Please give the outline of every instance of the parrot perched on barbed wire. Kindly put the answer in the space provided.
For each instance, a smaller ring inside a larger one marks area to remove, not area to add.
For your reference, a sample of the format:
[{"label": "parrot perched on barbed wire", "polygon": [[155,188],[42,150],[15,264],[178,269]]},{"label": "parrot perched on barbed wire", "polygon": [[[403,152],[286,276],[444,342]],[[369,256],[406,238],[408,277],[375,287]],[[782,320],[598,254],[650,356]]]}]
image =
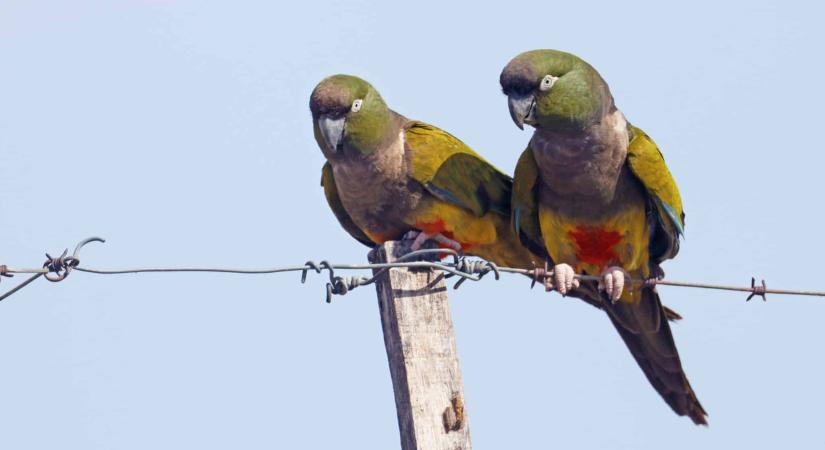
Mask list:
[{"label": "parrot perched on barbed wire", "polygon": [[[656,144],[640,129],[630,124],[616,107],[607,84],[593,67],[575,55],[553,50],[535,50],[518,55],[502,71],[500,81],[513,120],[520,129],[527,123],[535,129],[528,146],[519,159],[514,176],[512,223],[522,242],[535,252],[544,251],[554,265],[549,287],[599,302],[652,385],[677,414],[689,416],[696,424],[706,425],[706,414],[686,377],[654,281],[664,275],[659,263],[676,256],[684,225],[684,213],[679,191]],[[578,281],[574,272],[598,276],[601,281]],[[645,284],[626,280],[647,280]]]},{"label": "parrot perched on barbed wire", "polygon": [[413,251],[431,239],[444,248],[450,248],[486,259],[500,265],[531,268],[538,259],[521,245],[509,224],[512,178],[498,170],[457,138],[431,125],[408,119],[388,108],[381,96],[369,83],[355,76],[336,75],[323,79],[312,92],[310,102],[315,138],[327,161],[322,170],[322,184],[329,206],[344,229],[358,241],[371,247],[389,240],[410,239]]},{"label": "parrot perched on barbed wire", "polygon": [[[461,141],[446,132],[425,123],[408,119],[389,109],[379,94],[369,83],[355,76],[335,75],[322,80],[311,93],[310,102],[315,138],[327,161],[322,170],[322,184],[328,204],[341,225],[351,236],[369,248],[389,240],[412,239],[411,248],[416,249],[430,238],[440,245],[483,258],[502,266],[532,269],[545,260],[544,249],[535,255],[523,246],[510,225],[512,178],[499,171]],[[572,293],[599,309],[602,301]],[[669,320],[681,319],[677,313],[666,309]]]}]

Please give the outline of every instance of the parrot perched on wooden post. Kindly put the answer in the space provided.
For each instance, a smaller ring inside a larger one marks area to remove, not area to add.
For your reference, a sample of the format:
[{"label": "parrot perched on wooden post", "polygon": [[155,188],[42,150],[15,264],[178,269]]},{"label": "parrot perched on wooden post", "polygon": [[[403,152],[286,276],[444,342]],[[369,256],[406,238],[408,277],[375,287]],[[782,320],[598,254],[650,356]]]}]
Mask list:
[{"label": "parrot perched on wooden post", "polygon": [[[549,285],[563,294],[570,292],[600,303],[652,385],[677,414],[689,416],[696,424],[706,425],[706,414],[685,375],[661,301],[653,283],[631,283],[627,280],[652,280],[664,276],[659,264],[677,254],[684,224],[684,214],[680,194],[657,146],[642,130],[631,125],[616,107],[607,84],[593,67],[575,55],[553,50],[536,50],[517,55],[502,71],[500,81],[513,120],[520,129],[527,123],[535,129],[528,146],[519,159],[515,172],[512,205],[512,223],[522,242],[532,249],[544,249],[552,262],[555,275]],[[600,276],[600,283],[574,279],[574,272]]]},{"label": "parrot perched on wooden post", "polygon": [[500,265],[531,268],[538,259],[521,245],[510,225],[511,178],[498,170],[457,138],[431,125],[409,119],[389,109],[380,95],[369,83],[355,76],[336,75],[323,79],[312,92],[310,102],[315,138],[327,160],[322,171],[322,183],[329,206],[344,229],[358,241],[371,247],[389,240],[412,239],[411,249],[415,250],[430,238],[442,246],[486,259]]}]

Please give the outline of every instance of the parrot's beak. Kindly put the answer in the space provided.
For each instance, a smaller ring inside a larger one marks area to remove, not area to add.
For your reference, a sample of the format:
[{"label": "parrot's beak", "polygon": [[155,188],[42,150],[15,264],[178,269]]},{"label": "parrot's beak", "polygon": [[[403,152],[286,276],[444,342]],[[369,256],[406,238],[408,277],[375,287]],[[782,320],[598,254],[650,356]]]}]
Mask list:
[{"label": "parrot's beak", "polygon": [[512,95],[508,97],[508,104],[511,117],[514,122],[520,129],[524,130],[524,123],[533,124],[533,112],[535,108],[535,97],[529,94],[524,96],[518,96]]},{"label": "parrot's beak", "polygon": [[318,124],[319,130],[329,149],[333,152],[338,152],[341,145],[345,124],[345,116],[335,117],[331,117],[328,115],[322,115],[318,120]]}]

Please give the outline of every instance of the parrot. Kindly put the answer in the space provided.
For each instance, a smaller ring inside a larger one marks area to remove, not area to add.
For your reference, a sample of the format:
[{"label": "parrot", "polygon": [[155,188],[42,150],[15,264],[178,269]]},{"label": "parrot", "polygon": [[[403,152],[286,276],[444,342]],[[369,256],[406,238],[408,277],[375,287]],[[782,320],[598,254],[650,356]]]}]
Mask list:
[{"label": "parrot", "polygon": [[[483,258],[501,266],[534,269],[539,261],[547,261],[543,248],[536,253],[523,246],[510,224],[512,188],[512,178],[495,168],[462,142],[445,131],[423,122],[408,119],[390,109],[372,85],[359,77],[338,74],[323,79],[311,93],[310,102],[315,140],[327,160],[322,169],[321,183],[328,205],[341,226],[357,241],[371,248],[388,240],[411,239],[410,250],[418,250],[429,238],[440,246]],[[602,308],[601,301],[570,293],[595,307]],[[681,320],[678,313],[666,308],[668,320]]]},{"label": "parrot", "polygon": [[497,169],[457,138],[434,126],[404,117],[389,108],[377,90],[368,82],[355,76],[339,74],[324,78],[312,91],[309,103],[315,139],[327,161],[323,166],[321,183],[329,206],[342,227],[356,240],[369,247],[391,240],[411,239],[410,249],[416,250],[430,239],[441,247],[480,257],[499,265],[515,267],[532,267],[537,258],[522,245],[510,225],[510,208],[512,178]]},{"label": "parrot", "polygon": [[[679,191],[658,147],[645,132],[630,123],[616,106],[607,83],[591,65],[573,54],[555,50],[533,50],[518,55],[507,64],[500,74],[501,89],[507,97],[511,118],[521,130],[526,124],[534,128],[531,139],[516,163],[511,204],[511,220],[514,231],[525,246],[537,253],[542,251],[553,265],[553,275],[545,283],[563,294],[573,292],[601,305],[650,383],[676,414],[689,417],[696,425],[707,425],[707,415],[685,375],[667,318],[668,314],[655,288],[655,281],[665,276],[660,263],[677,255],[684,232],[684,211]],[[600,281],[580,280],[575,273],[593,276]]]}]

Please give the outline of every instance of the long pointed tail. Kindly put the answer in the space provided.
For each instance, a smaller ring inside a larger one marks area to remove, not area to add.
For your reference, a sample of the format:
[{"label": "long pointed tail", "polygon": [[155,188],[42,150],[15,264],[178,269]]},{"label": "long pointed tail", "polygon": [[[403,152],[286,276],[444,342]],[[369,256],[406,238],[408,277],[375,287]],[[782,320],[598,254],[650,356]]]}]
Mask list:
[{"label": "long pointed tail", "polygon": [[649,381],[666,402],[677,414],[690,417],[696,425],[707,425],[707,414],[690,385],[683,368],[668,322],[669,317],[661,303],[659,296],[654,289],[645,287],[642,292],[642,299],[637,303],[628,303],[620,302],[613,304],[600,294],[604,308],[625,343]]}]

